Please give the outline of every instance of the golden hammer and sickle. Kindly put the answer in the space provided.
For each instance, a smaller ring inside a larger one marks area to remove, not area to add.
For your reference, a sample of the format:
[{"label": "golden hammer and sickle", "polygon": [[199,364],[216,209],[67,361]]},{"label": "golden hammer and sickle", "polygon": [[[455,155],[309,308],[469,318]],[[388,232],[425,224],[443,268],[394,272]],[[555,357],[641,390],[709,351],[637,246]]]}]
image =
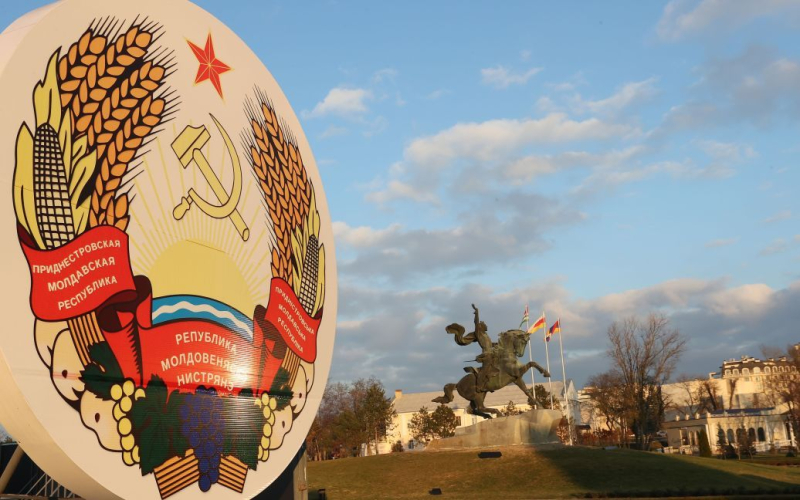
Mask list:
[{"label": "golden hammer and sickle", "polygon": [[236,208],[240,199],[242,188],[242,172],[238,154],[228,134],[214,116],[210,115],[222,136],[232,161],[233,171],[233,183],[230,194],[224,188],[200,149],[210,140],[210,135],[205,126],[198,127],[186,126],[172,144],[172,148],[179,160],[183,168],[187,168],[194,161],[213,191],[221,205],[215,205],[208,202],[197,194],[193,187],[189,189],[187,196],[181,198],[181,202],[173,209],[173,215],[176,220],[181,220],[193,204],[210,217],[218,219],[229,218],[244,241],[249,239],[249,229]]}]

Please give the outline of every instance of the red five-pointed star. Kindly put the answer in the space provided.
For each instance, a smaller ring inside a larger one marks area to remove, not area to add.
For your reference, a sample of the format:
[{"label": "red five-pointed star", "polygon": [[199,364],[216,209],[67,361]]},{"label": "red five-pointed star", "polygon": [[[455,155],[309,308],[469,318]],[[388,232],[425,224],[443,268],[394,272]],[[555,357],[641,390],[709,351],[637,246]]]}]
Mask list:
[{"label": "red five-pointed star", "polygon": [[195,83],[199,83],[209,79],[221,98],[223,95],[219,75],[230,70],[230,67],[216,58],[214,51],[211,34],[209,33],[204,49],[187,40],[190,47],[200,64],[196,76]]}]

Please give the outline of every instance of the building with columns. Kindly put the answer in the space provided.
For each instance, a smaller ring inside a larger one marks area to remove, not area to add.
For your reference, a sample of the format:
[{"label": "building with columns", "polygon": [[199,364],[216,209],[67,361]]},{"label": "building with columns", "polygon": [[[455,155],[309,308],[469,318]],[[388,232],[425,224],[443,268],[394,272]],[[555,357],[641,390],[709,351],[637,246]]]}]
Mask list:
[{"label": "building with columns", "polygon": [[737,437],[741,433],[745,433],[757,452],[766,452],[772,449],[779,450],[794,446],[795,440],[791,427],[780,410],[775,408],[750,408],[744,409],[719,410],[681,417],[676,415],[673,421],[664,422],[663,427],[667,433],[668,446],[684,453],[698,453],[701,436],[701,430],[705,430],[712,452],[721,453],[724,446],[741,442]]}]

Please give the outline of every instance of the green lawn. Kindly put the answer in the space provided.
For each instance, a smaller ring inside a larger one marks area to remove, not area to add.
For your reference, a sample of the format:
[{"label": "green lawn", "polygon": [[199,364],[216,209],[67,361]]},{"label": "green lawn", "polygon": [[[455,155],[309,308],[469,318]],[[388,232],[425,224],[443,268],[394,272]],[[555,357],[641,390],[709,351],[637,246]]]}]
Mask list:
[{"label": "green lawn", "polygon": [[325,488],[329,500],[429,497],[431,488],[441,488],[443,498],[482,499],[495,498],[510,499],[583,497],[590,493],[595,497],[602,493],[611,496],[651,496],[726,495],[740,493],[791,493],[800,496],[800,468],[776,466],[757,462],[712,459],[624,450],[607,450],[579,447],[572,448],[564,447],[537,450],[522,446],[500,448],[502,458],[479,459],[478,450],[438,452],[409,452],[378,456],[308,463],[308,476],[311,498],[316,498],[317,489]]}]

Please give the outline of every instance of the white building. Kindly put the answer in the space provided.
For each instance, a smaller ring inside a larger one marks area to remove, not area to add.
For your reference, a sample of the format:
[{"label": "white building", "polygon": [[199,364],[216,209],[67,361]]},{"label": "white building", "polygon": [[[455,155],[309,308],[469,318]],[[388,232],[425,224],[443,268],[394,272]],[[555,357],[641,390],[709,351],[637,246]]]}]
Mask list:
[{"label": "white building", "polygon": [[[666,405],[664,427],[670,447],[686,452],[697,452],[701,428],[706,430],[712,451],[718,452],[721,446],[737,442],[737,433],[746,432],[757,451],[766,451],[773,447],[777,449],[796,445],[795,437],[788,421],[786,404],[771,397],[769,393],[769,377],[790,374],[797,377],[797,367],[785,357],[762,360],[749,356],[743,356],[739,359],[730,359],[723,362],[719,371],[710,373],[707,378],[664,384],[660,389]],[[584,420],[594,431],[607,429],[605,416],[598,412],[591,399],[590,390],[583,389],[578,393]]]},{"label": "white building", "polygon": [[757,452],[766,452],[773,448],[777,450],[794,445],[795,441],[791,427],[780,410],[773,408],[754,408],[750,409],[721,410],[682,417],[677,416],[671,421],[664,422],[669,447],[684,453],[698,453],[701,436],[701,431],[705,430],[712,452],[719,453],[726,444],[738,444],[738,433],[746,433]]}]

